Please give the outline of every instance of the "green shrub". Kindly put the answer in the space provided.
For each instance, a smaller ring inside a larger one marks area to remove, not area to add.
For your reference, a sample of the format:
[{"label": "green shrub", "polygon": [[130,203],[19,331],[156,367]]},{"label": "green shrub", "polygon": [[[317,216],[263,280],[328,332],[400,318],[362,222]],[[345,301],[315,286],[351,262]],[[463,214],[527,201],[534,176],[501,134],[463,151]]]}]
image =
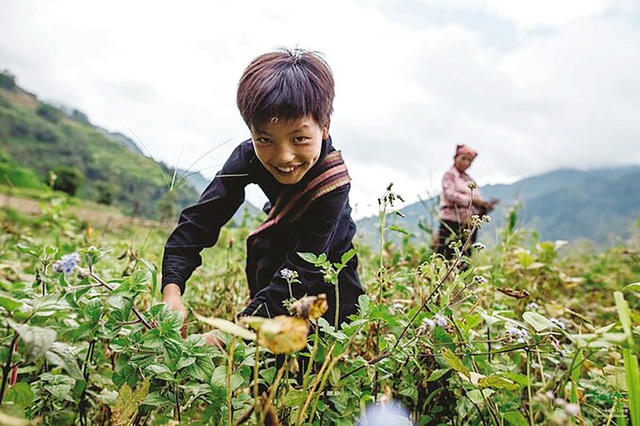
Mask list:
[{"label": "green shrub", "polygon": [[49,104],[41,102],[36,109],[36,113],[41,117],[53,123],[57,123],[61,120],[64,115],[62,111],[55,107]]},{"label": "green shrub", "polygon": [[7,71],[4,71],[0,72],[0,88],[8,89],[13,91],[17,87],[15,79],[15,76],[14,76]]},{"label": "green shrub", "polygon": [[78,169],[74,167],[59,167],[51,171],[52,180],[51,180],[53,188],[64,192],[70,195],[75,195],[85,178],[82,172]]}]

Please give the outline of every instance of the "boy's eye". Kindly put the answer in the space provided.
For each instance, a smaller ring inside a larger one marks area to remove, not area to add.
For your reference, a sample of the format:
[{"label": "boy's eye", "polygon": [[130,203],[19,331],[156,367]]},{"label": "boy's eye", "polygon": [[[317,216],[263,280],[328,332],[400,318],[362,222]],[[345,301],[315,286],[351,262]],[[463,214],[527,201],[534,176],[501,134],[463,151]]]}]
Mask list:
[{"label": "boy's eye", "polygon": [[298,136],[294,138],[294,142],[297,143],[302,143],[309,139],[305,136]]},{"label": "boy's eye", "polygon": [[264,137],[260,137],[255,140],[258,142],[264,144],[270,144],[271,142],[272,141],[268,138]]}]

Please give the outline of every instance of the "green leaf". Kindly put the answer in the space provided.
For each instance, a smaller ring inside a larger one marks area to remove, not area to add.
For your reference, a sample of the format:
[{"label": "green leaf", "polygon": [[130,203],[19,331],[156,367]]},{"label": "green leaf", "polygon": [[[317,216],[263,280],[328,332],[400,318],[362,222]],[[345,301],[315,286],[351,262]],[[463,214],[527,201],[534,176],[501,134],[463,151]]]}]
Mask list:
[{"label": "green leaf", "polygon": [[218,318],[210,318],[202,316],[194,312],[194,316],[200,321],[204,323],[212,326],[218,329],[241,338],[245,340],[255,341],[257,337],[256,333],[227,320],[222,319]]},{"label": "green leaf", "polygon": [[221,365],[216,367],[211,377],[211,379],[210,384],[220,386],[226,388],[227,386],[226,380],[227,374],[227,367],[223,365]]},{"label": "green leaf", "polygon": [[239,373],[233,373],[231,377],[231,391],[233,392],[241,387],[244,382],[244,380],[243,376]]},{"label": "green leaf", "polygon": [[146,368],[145,372],[152,375],[154,379],[159,379],[167,381],[174,381],[174,373],[166,365],[162,364],[153,364]]},{"label": "green leaf", "polygon": [[20,308],[23,304],[23,303],[7,296],[0,296],[0,307],[1,307],[5,309],[9,312],[11,313],[16,310]]},{"label": "green leaf", "polygon": [[71,377],[77,380],[81,380],[84,378],[78,363],[77,358],[71,347],[68,344],[54,341],[50,348],[45,354],[47,361],[54,365],[62,367],[67,373]]},{"label": "green leaf", "polygon": [[178,362],[176,369],[179,370],[195,363],[197,358],[193,357],[181,357]]},{"label": "green leaf", "polygon": [[343,254],[341,258],[341,265],[345,265],[356,255],[357,251],[357,249],[355,248],[353,248]]},{"label": "green leaf", "polygon": [[[26,408],[31,405],[34,399],[34,394],[30,387],[29,383],[23,382],[17,382],[7,390],[5,397],[5,401],[10,401],[24,408]],[[4,424],[0,418],[0,424],[5,425]]]},{"label": "green leaf", "polygon": [[529,423],[522,413],[518,411],[511,411],[507,412],[502,415],[504,419],[505,420],[510,424],[516,426],[527,426],[530,424]]},{"label": "green leaf", "polygon": [[437,369],[432,372],[428,378],[427,381],[435,381],[439,379],[452,369],[448,368],[444,368],[442,369]]},{"label": "green leaf", "polygon": [[475,389],[470,391],[466,394],[473,403],[477,405],[480,404],[484,403],[484,399],[487,398],[492,395],[495,391],[491,389]]},{"label": "green leaf", "polygon": [[302,407],[304,404],[307,396],[307,392],[303,390],[289,390],[282,398],[282,402],[285,407]]},{"label": "green leaf", "polygon": [[446,364],[453,369],[459,373],[464,375],[469,378],[471,377],[470,371],[466,368],[462,362],[456,356],[452,351],[447,348],[443,348],[440,352],[444,359]]},{"label": "green leaf", "polygon": [[636,283],[629,284],[623,287],[622,291],[640,291],[640,282],[636,282]]},{"label": "green leaf", "polygon": [[400,233],[404,235],[410,235],[410,233],[405,229],[396,225],[390,225],[392,226],[388,227],[388,230]]},{"label": "green leaf", "polygon": [[276,368],[274,367],[268,367],[270,368],[260,370],[259,375],[264,379],[267,384],[271,384],[274,382],[276,374]]},{"label": "green leaf", "polygon": [[529,384],[529,380],[527,376],[521,373],[503,372],[504,373],[500,373],[500,376],[504,377],[516,383],[522,387],[528,386]]},{"label": "green leaf", "polygon": [[56,332],[51,329],[26,325],[15,324],[10,321],[10,326],[15,330],[23,341],[27,362],[32,362],[43,356],[52,346],[56,338]]},{"label": "green leaf", "polygon": [[93,321],[98,321],[102,314],[104,306],[102,300],[98,298],[94,298],[89,301],[86,306],[85,311],[86,316]]},{"label": "green leaf", "polygon": [[478,386],[481,388],[486,388],[488,387],[498,389],[516,390],[520,388],[518,385],[507,378],[496,375],[491,375],[491,376],[480,378],[478,381]]},{"label": "green leaf", "polygon": [[37,316],[44,317],[51,316],[57,313],[66,311],[70,308],[69,304],[64,299],[60,299],[58,295],[46,295],[48,296],[43,296],[33,299],[33,311],[32,315]]},{"label": "green leaf", "polygon": [[171,406],[174,404],[169,400],[156,391],[156,392],[149,393],[146,397],[142,402],[143,405],[147,405],[159,407],[165,406]]},{"label": "green leaf", "polygon": [[301,258],[309,263],[316,265],[319,265],[318,258],[315,254],[307,252],[299,252],[298,254]]},{"label": "green leaf", "polygon": [[554,325],[550,320],[536,312],[528,311],[523,314],[523,320],[529,324],[534,327],[534,329],[538,332],[548,329],[551,329]]},{"label": "green leaf", "polygon": [[141,342],[141,346],[146,349],[157,349],[163,347],[164,343],[164,339],[160,335],[160,330],[154,328],[145,333]]}]

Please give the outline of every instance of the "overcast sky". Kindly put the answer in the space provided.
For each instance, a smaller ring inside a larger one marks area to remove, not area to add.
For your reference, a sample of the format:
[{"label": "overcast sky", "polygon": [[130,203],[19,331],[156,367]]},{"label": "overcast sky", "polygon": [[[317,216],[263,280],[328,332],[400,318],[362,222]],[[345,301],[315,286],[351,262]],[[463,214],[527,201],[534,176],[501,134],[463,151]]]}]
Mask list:
[{"label": "overcast sky", "polygon": [[[562,167],[588,168],[640,164],[640,3],[634,0],[345,0],[158,1],[0,0],[0,68],[15,74],[19,84],[43,100],[67,105],[85,112],[93,123],[141,142],[153,157],[170,165],[198,170],[210,178],[219,169],[234,146],[250,136],[235,106],[236,84],[244,68],[253,57],[281,46],[308,48],[322,52],[332,67],[337,84],[331,131],[335,146],[342,150],[353,179],[351,200],[357,218],[377,211],[377,200],[390,182],[408,202],[438,194],[442,173],[451,165],[455,144],[466,143],[480,152],[469,173],[481,184],[506,183]],[[249,191],[249,200],[261,200],[256,191]]]}]

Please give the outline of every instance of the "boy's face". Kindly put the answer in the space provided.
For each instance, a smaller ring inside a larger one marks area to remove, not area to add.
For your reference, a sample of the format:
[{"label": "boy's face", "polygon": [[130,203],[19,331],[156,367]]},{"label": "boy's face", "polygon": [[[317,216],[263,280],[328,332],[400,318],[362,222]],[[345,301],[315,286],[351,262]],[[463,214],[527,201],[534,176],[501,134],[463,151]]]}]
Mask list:
[{"label": "boy's face", "polygon": [[252,129],[252,140],[258,158],[265,167],[280,183],[288,185],[298,183],[317,161],[320,155],[322,144],[322,140],[328,138],[328,126],[321,127],[312,117],[306,116],[293,121],[286,122],[278,121],[265,123]]}]

